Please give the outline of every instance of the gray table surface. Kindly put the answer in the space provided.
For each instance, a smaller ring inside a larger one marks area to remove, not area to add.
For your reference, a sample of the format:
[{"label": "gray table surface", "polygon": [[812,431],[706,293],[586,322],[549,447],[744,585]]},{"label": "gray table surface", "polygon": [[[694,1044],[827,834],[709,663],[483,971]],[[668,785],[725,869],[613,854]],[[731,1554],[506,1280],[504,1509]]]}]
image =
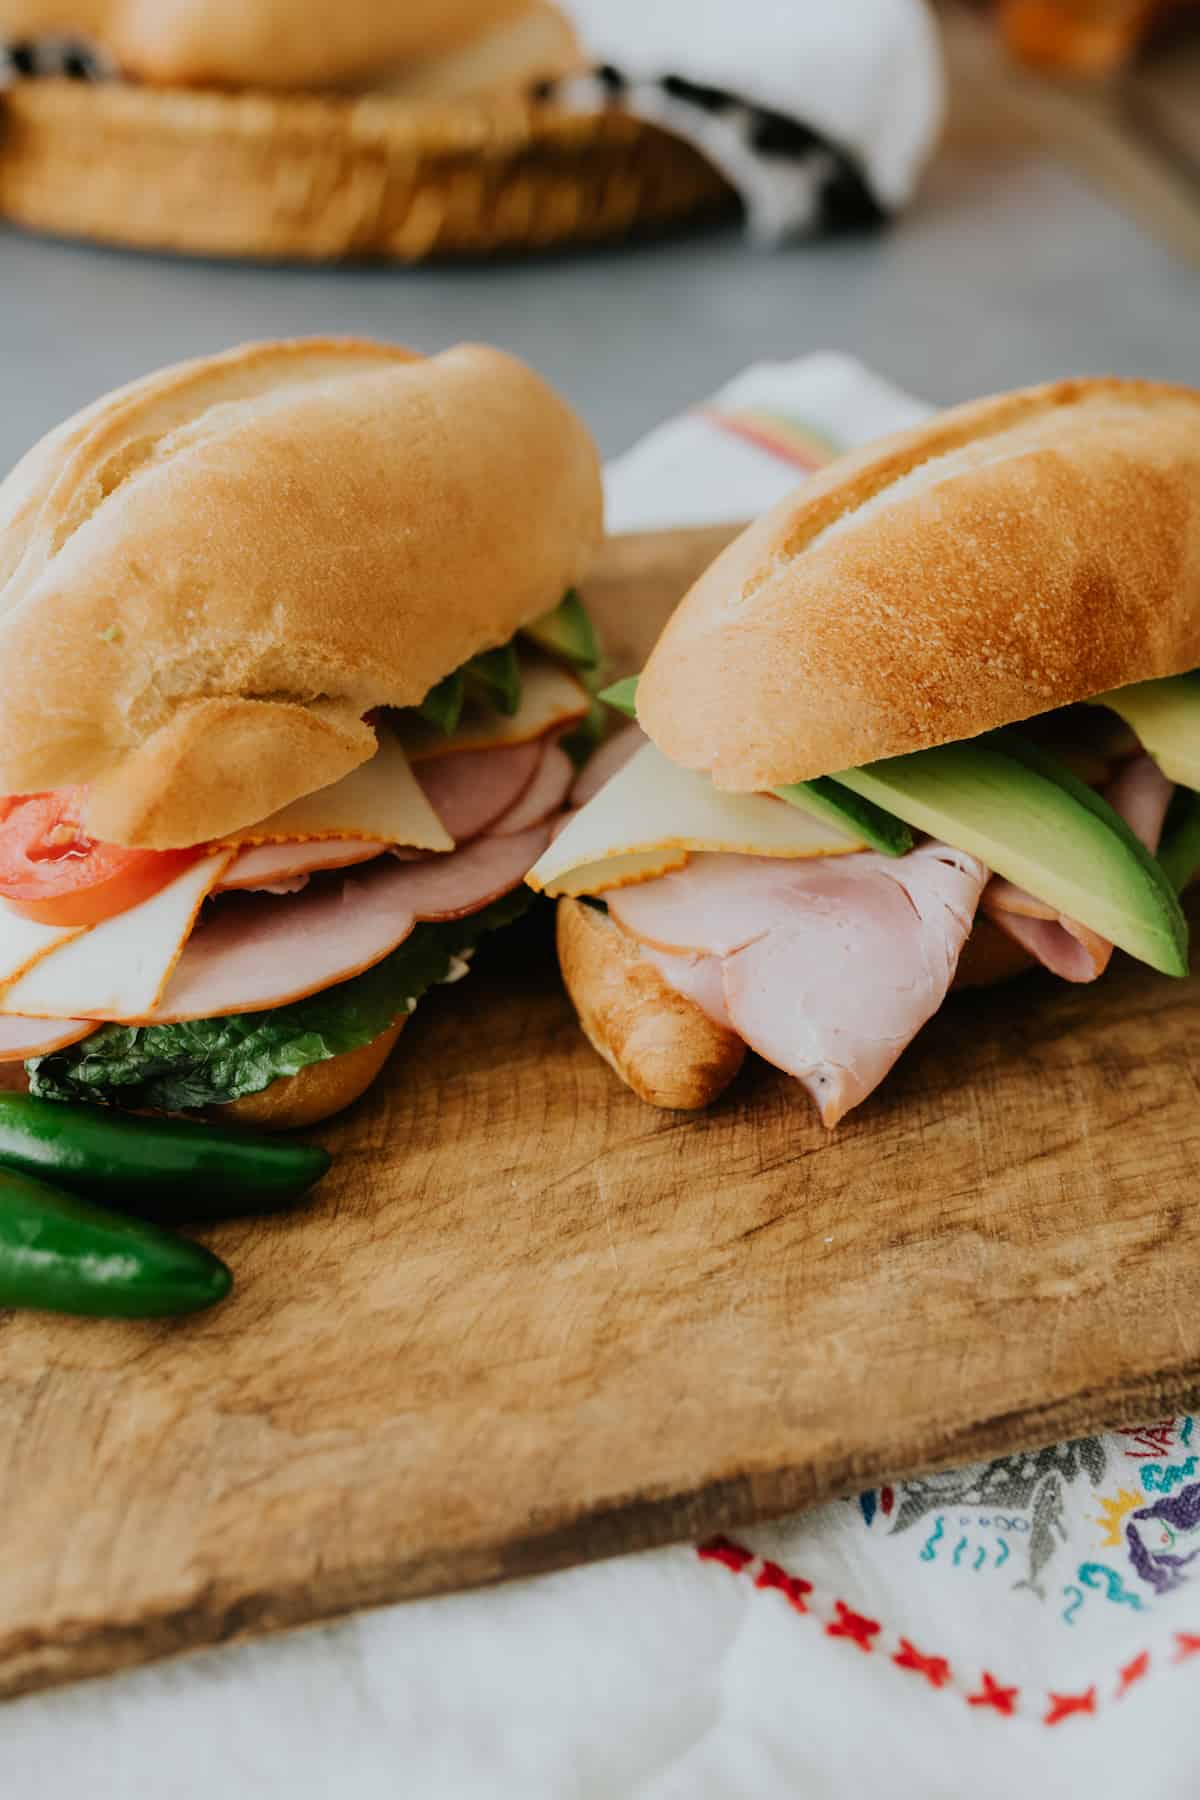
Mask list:
[{"label": "gray table surface", "polygon": [[0,469],[7,468],[39,434],[99,392],[163,363],[259,337],[322,332],[362,332],[432,350],[465,338],[487,338],[524,356],[567,393],[588,418],[606,455],[615,454],[659,420],[708,393],[751,361],[821,348],[849,349],[923,398],[945,402],[1062,373],[1103,371],[1200,381],[1200,271],[1177,261],[1061,167],[1040,155],[1001,156],[950,149],[935,163],[916,208],[889,232],[769,254],[747,248],[733,228],[676,242],[574,257],[431,269],[258,267],[176,260],[38,240],[0,228]]}]

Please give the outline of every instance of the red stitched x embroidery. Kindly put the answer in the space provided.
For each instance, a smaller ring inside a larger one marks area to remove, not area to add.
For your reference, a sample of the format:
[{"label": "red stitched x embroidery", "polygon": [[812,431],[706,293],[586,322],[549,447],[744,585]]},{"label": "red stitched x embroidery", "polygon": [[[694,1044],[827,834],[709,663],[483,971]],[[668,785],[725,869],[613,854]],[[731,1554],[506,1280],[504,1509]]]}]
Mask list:
[{"label": "red stitched x embroidery", "polygon": [[989,1706],[1005,1716],[1012,1716],[1016,1709],[1016,1702],[1020,1691],[1017,1686],[1007,1687],[1000,1685],[989,1672],[985,1670],[982,1673],[982,1688],[980,1692],[967,1696],[967,1703],[972,1706]]},{"label": "red stitched x embroidery", "polygon": [[716,1561],[735,1573],[741,1572],[754,1558],[754,1552],[722,1535],[717,1535],[698,1546],[698,1554],[701,1559]]},{"label": "red stitched x embroidery", "polygon": [[804,1596],[812,1592],[812,1583],[801,1577],[790,1575],[778,1564],[769,1560],[764,1560],[762,1568],[754,1583],[757,1588],[779,1590],[785,1595],[790,1605],[798,1612],[807,1613]]},{"label": "red stitched x embroidery", "polygon": [[1120,1698],[1137,1682],[1145,1677],[1150,1668],[1150,1657],[1148,1651],[1143,1651],[1119,1670],[1119,1685],[1116,1698]]},{"label": "red stitched x embroidery", "polygon": [[1200,1651],[1200,1635],[1178,1631],[1174,1633],[1177,1649],[1174,1661],[1181,1662]]},{"label": "red stitched x embroidery", "polygon": [[863,1651],[869,1653],[874,1649],[873,1638],[881,1629],[881,1624],[849,1609],[842,1600],[835,1601],[836,1619],[826,1625],[826,1634],[832,1637],[848,1637]]},{"label": "red stitched x embroidery", "polygon": [[1171,1453],[1176,1430],[1174,1420],[1164,1420],[1154,1425],[1134,1430],[1123,1431],[1120,1435],[1126,1436],[1141,1447],[1137,1449],[1126,1448],[1124,1454],[1134,1460],[1165,1456]]},{"label": "red stitched x embroidery", "polygon": [[924,1676],[934,1688],[942,1688],[951,1679],[951,1669],[948,1660],[938,1656],[927,1656],[921,1653],[906,1638],[900,1637],[900,1650],[891,1658],[897,1666],[915,1671]]},{"label": "red stitched x embroidery", "polygon": [[1092,1685],[1083,1695],[1061,1695],[1051,1692],[1048,1697],[1050,1702],[1048,1710],[1044,1716],[1043,1723],[1047,1725],[1055,1725],[1073,1714],[1095,1714],[1096,1688]]}]

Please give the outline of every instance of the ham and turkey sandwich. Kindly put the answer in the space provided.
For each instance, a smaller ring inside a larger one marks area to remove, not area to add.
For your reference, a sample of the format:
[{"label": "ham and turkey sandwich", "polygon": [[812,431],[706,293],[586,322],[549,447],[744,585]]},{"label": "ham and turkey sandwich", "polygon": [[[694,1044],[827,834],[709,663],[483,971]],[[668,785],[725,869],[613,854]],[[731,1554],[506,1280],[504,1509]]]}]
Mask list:
[{"label": "ham and turkey sandwich", "polygon": [[34,1093],[179,1112],[213,1108],[280,1126],[307,1124],[350,1103],[376,1075],[422,992],[462,974],[480,937],[523,910],[525,873],[546,847],[586,744],[596,646],[575,589],[602,533],[597,453],[582,422],[529,368],[493,349],[466,345],[431,358],[376,343],[337,340],[259,344],[159,372],[101,400],[45,437],[0,485],[0,639],[7,678],[0,696],[0,985],[0,1061],[25,1066]]},{"label": "ham and turkey sandwich", "polygon": [[733,1079],[749,1047],[803,1084],[829,1127],[870,1094],[955,984],[981,984],[1037,963],[1071,983],[1096,980],[1118,946],[1167,976],[1187,973],[1187,927],[1176,896],[1200,865],[1200,394],[1131,380],[1075,380],[979,401],[845,458],[804,484],[721,554],[678,607],[641,674],[608,693],[639,722],[606,745],[575,787],[576,810],[527,878],[559,901],[558,944],[565,981],[590,1041],[641,1097],[666,1107],[703,1107]]}]

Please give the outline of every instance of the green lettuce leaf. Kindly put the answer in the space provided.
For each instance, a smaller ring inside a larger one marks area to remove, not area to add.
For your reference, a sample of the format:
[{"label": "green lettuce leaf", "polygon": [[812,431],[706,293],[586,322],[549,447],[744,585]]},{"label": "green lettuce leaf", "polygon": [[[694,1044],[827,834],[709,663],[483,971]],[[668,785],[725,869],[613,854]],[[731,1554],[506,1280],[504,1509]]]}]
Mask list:
[{"label": "green lettuce leaf", "polygon": [[465,665],[463,671],[469,693],[508,716],[514,716],[520,705],[522,690],[522,675],[514,642],[510,642],[496,649],[479,653]]},{"label": "green lettuce leaf", "polygon": [[[490,706],[510,717],[519,709],[522,692],[521,672],[515,639],[495,649],[481,652],[434,686],[414,711],[427,723],[448,736],[456,730],[467,701]],[[593,626],[577,593],[571,589],[559,605],[520,633],[552,655],[571,664],[592,687],[600,666],[600,651]]]},{"label": "green lettuce leaf", "polygon": [[146,1027],[108,1024],[77,1045],[27,1062],[31,1093],[43,1098],[119,1105],[130,1108],[175,1111],[228,1102],[261,1091],[279,1077],[293,1075],[306,1066],[364,1046],[408,1012],[427,989],[450,976],[455,958],[474,947],[488,931],[512,922],[528,908],[533,896],[523,886],[465,919],[418,925],[402,945],[371,969],[322,992],[278,1008],[228,1017]]},{"label": "green lettuce leaf", "polygon": [[640,676],[634,675],[622,679],[601,690],[598,697],[608,705],[624,713],[631,718],[636,719],[636,697]]},{"label": "green lettuce leaf", "polygon": [[458,669],[434,686],[415,710],[424,721],[447,736],[453,733],[458,726],[466,696],[463,669]]}]

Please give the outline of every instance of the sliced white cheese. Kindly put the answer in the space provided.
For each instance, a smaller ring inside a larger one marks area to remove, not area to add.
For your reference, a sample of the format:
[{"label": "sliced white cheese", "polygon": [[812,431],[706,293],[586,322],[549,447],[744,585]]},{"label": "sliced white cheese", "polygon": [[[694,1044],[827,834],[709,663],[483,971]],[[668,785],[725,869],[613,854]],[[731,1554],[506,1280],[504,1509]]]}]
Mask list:
[{"label": "sliced white cheese", "polygon": [[85,926],[57,927],[36,923],[22,916],[0,899],[0,987],[15,981],[44,957],[83,932]]},{"label": "sliced white cheese", "polygon": [[[726,794],[715,788],[706,775],[681,768],[648,743],[563,828],[526,878],[531,886],[549,893],[567,892],[562,879],[583,866],[663,849],[801,858],[843,854],[863,849],[862,843],[839,828],[771,796]],[[573,886],[575,892],[600,890]]]},{"label": "sliced white cheese", "polygon": [[193,927],[201,905],[229,863],[232,853],[224,850],[200,859],[148,900],[85,931],[45,957],[0,996],[0,1014],[39,1018],[122,1020],[144,1018],[157,1004]]},{"label": "sliced white cheese", "polygon": [[575,677],[549,659],[523,654],[519,658],[522,677],[522,693],[518,711],[510,717],[488,707],[466,711],[455,733],[443,734],[419,721],[404,724],[403,742],[413,763],[457,752],[524,743],[584,717],[591,704],[589,693]]},{"label": "sliced white cheese", "polygon": [[552,897],[594,895],[651,880],[684,867],[688,861],[687,850],[664,847],[651,851],[613,856],[573,868],[555,880],[548,883],[543,891]]},{"label": "sliced white cheese", "polygon": [[427,850],[451,851],[455,846],[416,779],[396,733],[382,729],[377,754],[342,779],[292,803],[266,819],[231,835],[223,842],[234,845],[330,838],[363,839]]}]

